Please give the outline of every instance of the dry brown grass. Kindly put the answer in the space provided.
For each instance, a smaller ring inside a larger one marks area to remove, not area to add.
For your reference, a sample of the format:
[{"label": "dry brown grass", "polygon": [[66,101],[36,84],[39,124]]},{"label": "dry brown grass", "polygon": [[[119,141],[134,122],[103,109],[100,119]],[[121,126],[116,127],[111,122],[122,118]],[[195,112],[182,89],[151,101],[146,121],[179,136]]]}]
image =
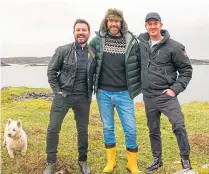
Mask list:
[{"label": "dry brown grass", "polygon": [[193,147],[198,149],[202,151],[205,151],[206,153],[208,152],[209,154],[209,134],[203,133],[195,133],[191,135],[190,138],[190,143],[192,147],[193,145]]}]

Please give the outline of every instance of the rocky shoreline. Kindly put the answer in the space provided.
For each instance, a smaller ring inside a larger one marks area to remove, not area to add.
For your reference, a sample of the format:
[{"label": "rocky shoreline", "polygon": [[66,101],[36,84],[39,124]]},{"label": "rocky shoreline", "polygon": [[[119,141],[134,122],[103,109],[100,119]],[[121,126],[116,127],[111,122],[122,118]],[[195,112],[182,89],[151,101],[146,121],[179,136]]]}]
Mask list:
[{"label": "rocky shoreline", "polygon": [[6,63],[2,61],[1,62],[1,66],[11,66],[11,65]]},{"label": "rocky shoreline", "polygon": [[31,99],[41,99],[49,101],[52,101],[53,99],[54,94],[50,92],[28,92],[24,93],[21,95],[17,97],[18,96],[14,97],[13,95],[14,99],[14,100],[19,101],[23,101]]},{"label": "rocky shoreline", "polygon": [[[26,92],[22,94],[19,96],[18,96],[14,94],[11,95],[14,101],[25,101],[31,99],[41,99],[49,101],[52,101],[53,99],[54,94],[51,92],[38,92],[32,91],[34,92]],[[11,88],[9,87],[4,87],[0,90],[8,90]]]}]

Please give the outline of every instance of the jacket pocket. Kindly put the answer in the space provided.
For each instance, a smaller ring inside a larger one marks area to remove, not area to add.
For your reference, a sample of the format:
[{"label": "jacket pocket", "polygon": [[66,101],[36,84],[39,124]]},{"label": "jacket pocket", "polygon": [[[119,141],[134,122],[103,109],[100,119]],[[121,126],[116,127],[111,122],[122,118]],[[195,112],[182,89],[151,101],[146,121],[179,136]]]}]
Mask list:
[{"label": "jacket pocket", "polygon": [[169,52],[158,50],[156,54],[157,54],[156,57],[156,61],[161,64],[163,64],[167,63],[171,61],[171,57]]},{"label": "jacket pocket", "polygon": [[60,85],[62,86],[66,84],[67,82],[67,73],[65,72],[61,72],[60,75]]},{"label": "jacket pocket", "polygon": [[142,66],[141,73],[141,86],[143,89],[147,89],[149,86],[149,80],[148,73],[148,69]]},{"label": "jacket pocket", "polygon": [[149,81],[150,79],[151,88],[159,90],[163,89],[168,88],[169,85],[168,84],[167,80],[165,76],[164,69],[162,69],[159,65],[158,67],[156,66],[153,67],[152,65],[150,68],[150,74],[149,72],[150,77]]},{"label": "jacket pocket", "polygon": [[175,72],[172,72],[166,69],[165,70],[165,76],[167,80],[167,81],[170,86],[173,85],[174,82],[176,81],[177,75]]}]

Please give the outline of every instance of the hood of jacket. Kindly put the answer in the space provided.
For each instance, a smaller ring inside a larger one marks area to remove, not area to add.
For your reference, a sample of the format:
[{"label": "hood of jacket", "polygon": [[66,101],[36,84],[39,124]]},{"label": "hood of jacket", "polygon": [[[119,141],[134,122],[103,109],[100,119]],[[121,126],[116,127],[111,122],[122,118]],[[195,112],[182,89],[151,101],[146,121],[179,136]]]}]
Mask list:
[{"label": "hood of jacket", "polygon": [[107,33],[108,29],[107,24],[107,20],[110,19],[119,19],[121,22],[121,27],[120,31],[124,34],[126,34],[128,31],[128,26],[124,18],[123,13],[121,10],[115,9],[108,9],[103,20],[102,21],[100,25],[100,29],[101,33]]},{"label": "hood of jacket", "polygon": [[[147,31],[146,33],[142,33],[136,38],[138,39],[142,42],[148,42],[150,38],[149,34],[148,33]],[[161,40],[161,44],[162,42],[166,42],[170,37],[170,35],[168,31],[163,29],[161,31],[161,35],[164,37],[162,41]]]}]

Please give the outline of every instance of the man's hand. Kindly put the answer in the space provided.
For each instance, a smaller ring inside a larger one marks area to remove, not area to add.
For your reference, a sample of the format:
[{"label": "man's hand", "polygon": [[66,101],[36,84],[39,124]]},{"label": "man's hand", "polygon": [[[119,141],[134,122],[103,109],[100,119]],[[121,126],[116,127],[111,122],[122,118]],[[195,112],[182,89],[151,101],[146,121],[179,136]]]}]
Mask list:
[{"label": "man's hand", "polygon": [[176,95],[176,93],[171,89],[167,89],[163,91],[163,94],[166,94],[172,97],[175,97]]}]

